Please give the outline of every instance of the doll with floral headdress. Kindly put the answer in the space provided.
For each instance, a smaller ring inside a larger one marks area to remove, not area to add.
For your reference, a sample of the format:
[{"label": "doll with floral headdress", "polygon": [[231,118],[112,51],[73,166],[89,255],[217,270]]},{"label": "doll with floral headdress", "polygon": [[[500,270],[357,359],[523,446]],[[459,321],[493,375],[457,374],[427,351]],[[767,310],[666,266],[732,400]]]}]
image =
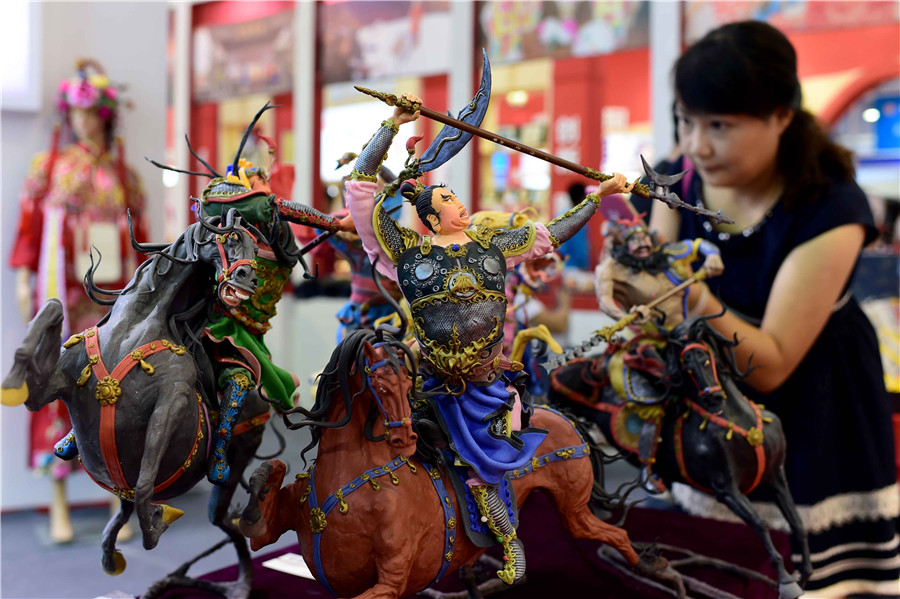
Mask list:
[{"label": "doll with floral headdress", "polygon": [[[56,99],[61,121],[55,128],[50,149],[37,155],[32,161],[20,198],[20,214],[10,264],[17,271],[16,298],[23,320],[30,320],[38,307],[51,297],[60,298],[64,309],[64,331],[79,331],[90,327],[102,317],[107,309],[92,302],[83,290],[83,278],[91,263],[91,246],[97,247],[103,258],[93,278],[104,288],[121,288],[127,283],[139,259],[130,244],[127,215],[130,209],[137,240],[145,237],[145,222],[142,216],[144,196],[138,175],[125,164],[122,143],[115,136],[121,102],[120,87],[111,84],[100,65],[90,59],[76,62],[77,75],[60,83]],[[54,403],[31,416],[29,459],[33,468],[50,474],[54,480],[54,505],[65,507],[63,478],[77,467],[76,461],[64,462],[54,458],[54,443],[72,429],[67,412],[61,402]],[[71,540],[72,533],[67,514],[57,516],[51,508],[51,535],[56,542]]]}]

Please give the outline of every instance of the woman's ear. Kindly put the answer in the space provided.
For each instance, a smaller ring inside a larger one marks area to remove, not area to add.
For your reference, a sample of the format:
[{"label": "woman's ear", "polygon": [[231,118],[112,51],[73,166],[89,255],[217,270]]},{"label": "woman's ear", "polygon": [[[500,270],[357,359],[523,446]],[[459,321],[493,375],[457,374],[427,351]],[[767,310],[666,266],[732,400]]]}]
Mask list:
[{"label": "woman's ear", "polygon": [[793,120],[795,115],[795,110],[785,107],[780,107],[775,110],[772,117],[780,135],[786,130]]}]

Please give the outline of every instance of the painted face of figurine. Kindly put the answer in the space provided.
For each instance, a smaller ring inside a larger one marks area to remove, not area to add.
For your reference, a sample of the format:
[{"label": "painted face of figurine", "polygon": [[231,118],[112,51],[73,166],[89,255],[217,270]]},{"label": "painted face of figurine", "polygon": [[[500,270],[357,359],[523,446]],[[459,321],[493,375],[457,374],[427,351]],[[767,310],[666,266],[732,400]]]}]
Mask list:
[{"label": "painted face of figurine", "polygon": [[104,121],[98,114],[97,109],[87,109],[72,107],[70,113],[70,120],[73,132],[78,140],[87,140],[98,141],[104,139]]},{"label": "painted face of figurine", "polygon": [[471,219],[466,208],[457,198],[453,192],[445,188],[435,188],[432,194],[432,207],[439,216],[427,215],[428,219],[436,233],[445,235],[454,233],[464,230],[470,226]]},{"label": "painted face of figurine", "polygon": [[648,258],[653,252],[653,243],[652,238],[648,231],[639,228],[638,230],[629,235],[626,241],[627,252],[631,255],[640,258]]},{"label": "painted face of figurine", "polygon": [[740,114],[713,114],[692,112],[679,103],[676,107],[680,145],[691,160],[705,182],[710,185],[724,187],[742,187],[751,186],[761,179],[773,176],[776,171],[776,161],[781,135],[790,123],[794,113],[786,109],[779,109],[770,116],[762,117]]}]

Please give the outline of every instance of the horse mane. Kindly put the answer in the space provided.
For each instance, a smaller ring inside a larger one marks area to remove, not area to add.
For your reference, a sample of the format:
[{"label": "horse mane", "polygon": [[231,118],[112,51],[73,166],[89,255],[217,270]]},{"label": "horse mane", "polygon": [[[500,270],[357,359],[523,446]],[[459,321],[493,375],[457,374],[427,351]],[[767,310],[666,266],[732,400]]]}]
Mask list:
[{"label": "horse mane", "polygon": [[[298,406],[282,413],[283,422],[288,429],[295,430],[305,427],[311,428],[312,441],[301,451],[301,458],[306,462],[305,455],[320,441],[322,428],[342,428],[350,422],[352,405],[354,399],[366,390],[364,386],[355,395],[350,392],[352,378],[362,372],[365,366],[364,343],[375,341],[375,331],[368,329],[355,330],[336,347],[323,371],[317,376],[318,382],[315,402],[311,410]],[[344,406],[344,417],[336,423],[323,418],[332,407],[338,396],[342,399]],[[291,422],[289,414],[301,413],[306,418],[298,422]]]},{"label": "horse mane", "polygon": [[[705,343],[715,352],[715,356],[735,379],[745,378],[754,368],[748,364],[747,371],[741,371],[737,365],[734,350],[739,342],[736,332],[731,340],[717,331],[709,324],[709,320],[722,316],[725,312],[724,306],[722,311],[713,315],[692,317],[673,327],[667,343],[682,347],[685,339],[689,342],[696,341]],[[670,368],[679,367],[677,357],[674,364],[667,364],[667,375]]]},{"label": "horse mane", "polygon": [[[351,383],[354,378],[365,376],[366,359],[364,348],[365,342],[386,344],[389,349],[388,358],[390,364],[398,373],[401,367],[408,370],[407,366],[401,362],[400,356],[407,356],[410,351],[408,347],[388,333],[367,329],[357,329],[337,345],[323,371],[317,376],[318,382],[315,401],[312,409],[306,409],[300,406],[281,412],[283,422],[288,429],[295,430],[306,427],[310,428],[312,438],[309,444],[301,451],[301,458],[306,462],[305,455],[320,441],[322,429],[335,429],[344,427],[350,423],[353,401],[368,390],[364,384],[357,393],[351,393]],[[334,406],[336,401],[343,401],[344,414],[339,421],[330,421],[325,416]],[[372,436],[372,429],[377,405],[373,402],[372,408],[366,423],[366,438],[372,441],[381,440]],[[306,419],[296,422],[291,422],[289,415],[301,413]]]}]

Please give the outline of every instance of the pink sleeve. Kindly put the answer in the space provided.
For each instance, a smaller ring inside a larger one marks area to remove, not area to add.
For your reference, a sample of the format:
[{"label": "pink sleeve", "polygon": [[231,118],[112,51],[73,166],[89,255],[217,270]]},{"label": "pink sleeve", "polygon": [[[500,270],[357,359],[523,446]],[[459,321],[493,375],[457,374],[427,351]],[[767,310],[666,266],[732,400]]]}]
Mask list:
[{"label": "pink sleeve", "polygon": [[535,238],[530,248],[526,250],[522,253],[514,256],[508,256],[506,259],[507,269],[511,269],[520,263],[540,257],[550,253],[554,249],[550,238],[550,234],[544,223],[538,222],[535,225]]},{"label": "pink sleeve", "polygon": [[383,275],[394,281],[398,280],[395,266],[389,255],[380,245],[374,229],[373,218],[376,201],[375,193],[377,188],[375,182],[358,181],[350,180],[345,183],[345,194],[347,205],[361,239],[362,244],[370,260],[374,264],[377,257],[377,270]]}]

